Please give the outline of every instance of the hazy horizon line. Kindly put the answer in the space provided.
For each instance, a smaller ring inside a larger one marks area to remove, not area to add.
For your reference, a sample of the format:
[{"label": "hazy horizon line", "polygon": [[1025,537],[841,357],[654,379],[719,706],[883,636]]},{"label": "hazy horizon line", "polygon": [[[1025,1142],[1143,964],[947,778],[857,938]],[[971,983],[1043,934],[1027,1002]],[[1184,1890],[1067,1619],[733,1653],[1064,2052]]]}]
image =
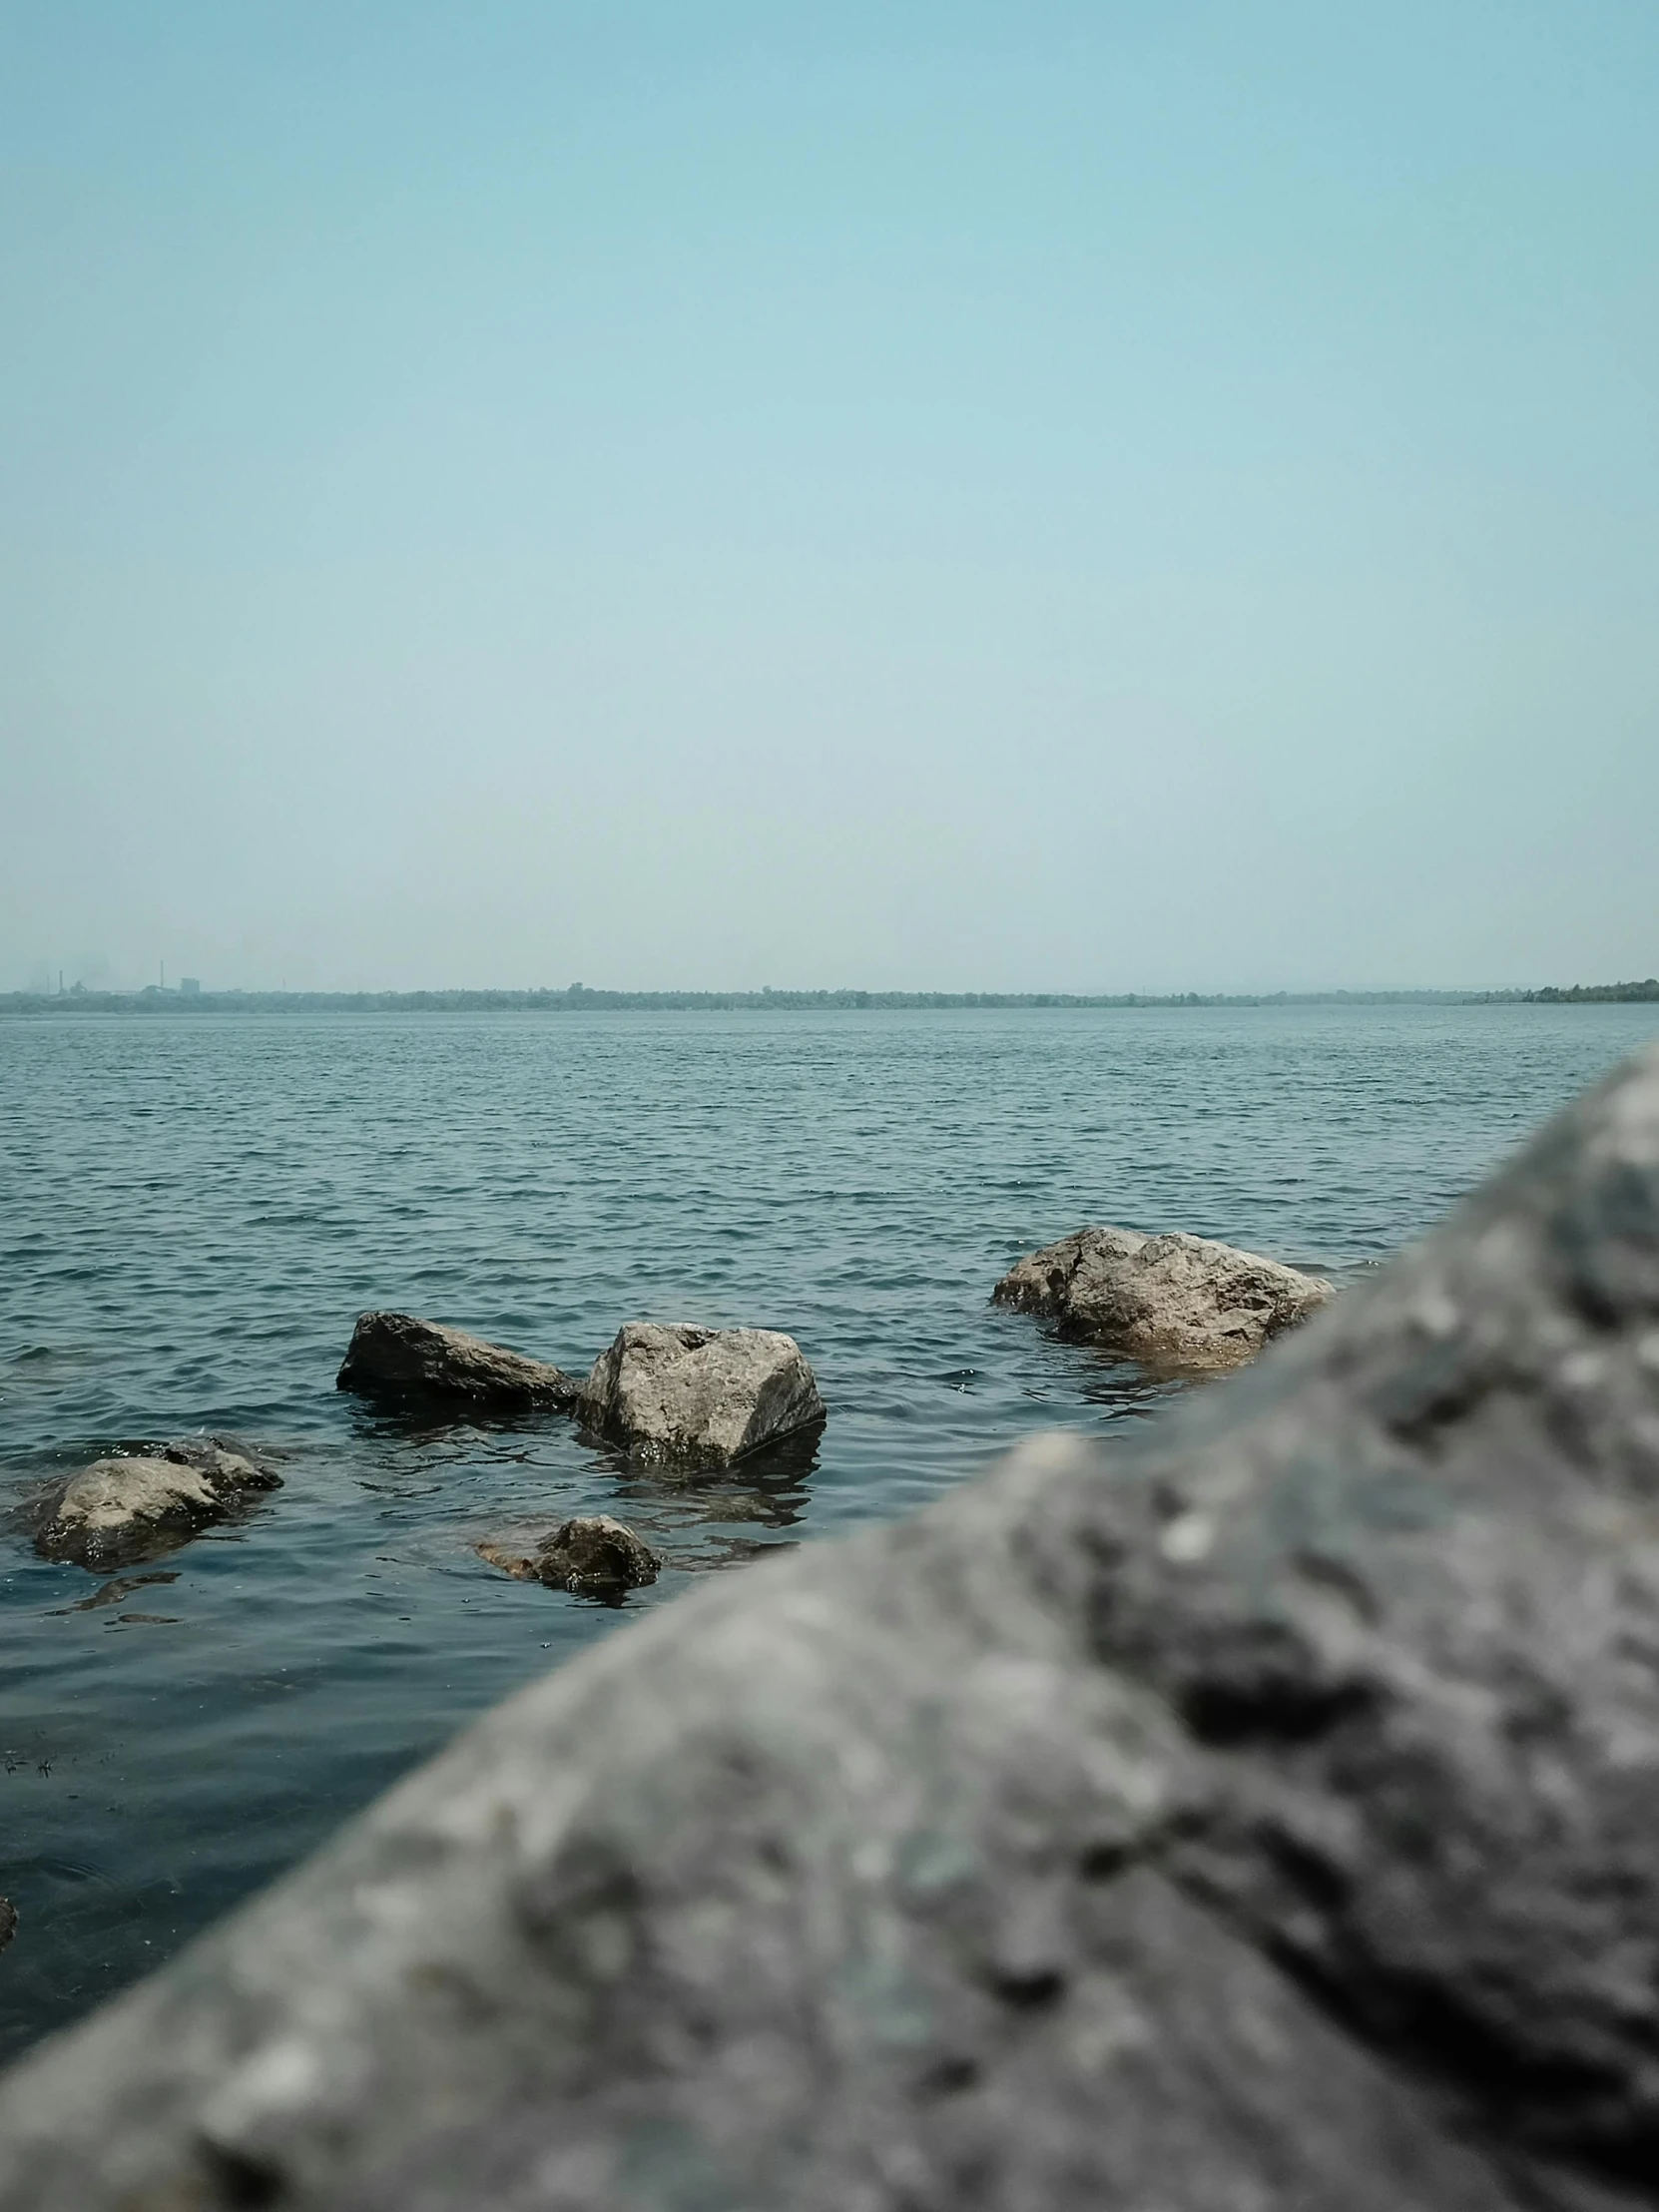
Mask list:
[{"label": "hazy horizon line", "polygon": [[1659,1001],[1659,980],[1519,988],[1401,986],[1376,989],[1337,987],[1321,990],[1125,992],[873,990],[851,985],[811,989],[616,989],[583,985],[520,987],[469,986],[414,990],[207,989],[187,977],[179,985],[148,984],[124,991],[82,985],[0,993],[0,1007],[15,1013],[51,1009],[90,1011],[182,1007],[206,1013],[261,1009],[586,1011],[625,1010],[871,1010],[1201,1007],[1339,1003],[1395,1004],[1421,1002],[1458,1004],[1595,1001]]}]

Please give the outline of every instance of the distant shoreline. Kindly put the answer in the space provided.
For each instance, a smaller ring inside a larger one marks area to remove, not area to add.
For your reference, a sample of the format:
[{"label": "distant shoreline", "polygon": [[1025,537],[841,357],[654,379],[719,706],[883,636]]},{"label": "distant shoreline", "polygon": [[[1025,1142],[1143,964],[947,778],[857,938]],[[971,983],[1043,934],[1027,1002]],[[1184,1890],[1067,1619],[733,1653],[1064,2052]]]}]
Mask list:
[{"label": "distant shoreline", "polygon": [[1644,981],[1590,986],[1576,985],[1566,988],[1546,987],[1524,994],[1526,1001],[1533,1003],[1638,1003],[1659,1002],[1659,979],[1649,978]]},{"label": "distant shoreline", "polygon": [[76,985],[63,992],[0,994],[0,1014],[186,1012],[191,1014],[344,1012],[380,1013],[500,1011],[551,1014],[597,1011],[727,1011],[869,1010],[1246,1008],[1291,1005],[1337,1005],[1659,1002],[1659,979],[1644,982],[1518,991],[1434,990],[1148,994],[1109,994],[866,991],[851,989],[809,991],[618,991],[573,985],[563,989],[382,992],[189,991],[148,986],[136,992],[91,991]]}]

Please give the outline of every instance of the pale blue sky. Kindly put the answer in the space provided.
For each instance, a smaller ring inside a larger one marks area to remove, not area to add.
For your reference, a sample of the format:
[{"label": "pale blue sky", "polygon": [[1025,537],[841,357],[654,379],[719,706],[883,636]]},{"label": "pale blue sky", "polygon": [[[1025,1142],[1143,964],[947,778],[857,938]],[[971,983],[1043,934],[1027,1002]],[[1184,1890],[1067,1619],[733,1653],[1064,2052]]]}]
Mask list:
[{"label": "pale blue sky", "polygon": [[1641,4],[976,5],[116,5],[0,0],[0,989],[48,972],[135,984],[166,964],[219,985],[540,984],[1198,989],[1532,982],[1659,971],[1659,10]]}]

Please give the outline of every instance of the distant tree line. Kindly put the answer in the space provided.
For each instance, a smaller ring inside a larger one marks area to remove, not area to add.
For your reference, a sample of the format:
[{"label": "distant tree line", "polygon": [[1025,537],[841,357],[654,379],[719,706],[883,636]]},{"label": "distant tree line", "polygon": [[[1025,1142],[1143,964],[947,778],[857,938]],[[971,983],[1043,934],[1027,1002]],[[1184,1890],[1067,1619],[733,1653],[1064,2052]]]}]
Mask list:
[{"label": "distant tree line", "polygon": [[1659,1002],[1659,980],[1650,976],[1647,980],[1586,986],[1577,984],[1568,988],[1546,987],[1524,994],[1527,1001],[1533,1003],[1637,1002]]}]

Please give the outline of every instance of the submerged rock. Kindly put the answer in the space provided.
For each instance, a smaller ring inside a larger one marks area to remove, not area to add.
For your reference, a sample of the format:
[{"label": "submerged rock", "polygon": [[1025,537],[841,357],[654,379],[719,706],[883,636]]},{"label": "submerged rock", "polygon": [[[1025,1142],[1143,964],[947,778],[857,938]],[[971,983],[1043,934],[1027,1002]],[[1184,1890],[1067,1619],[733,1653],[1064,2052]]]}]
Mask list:
[{"label": "submerged rock", "polygon": [[629,1527],[606,1514],[571,1518],[543,1540],[530,1556],[488,1541],[475,1547],[481,1557],[514,1577],[586,1594],[600,1594],[648,1585],[656,1580],[661,1563],[657,1554]]},{"label": "submerged rock", "polygon": [[639,1457],[722,1464],[825,1419],[825,1409],[812,1369],[793,1337],[777,1332],[751,1329],[714,1330],[695,1325],[627,1324],[593,1367],[584,1390],[583,1411],[592,1426],[624,1443]]},{"label": "submerged rock", "polygon": [[76,1474],[45,1502],[34,1543],[40,1555],[102,1572],[167,1549],[236,1509],[249,1494],[282,1486],[277,1473],[219,1439],[187,1439],[166,1445],[158,1455],[107,1456]]},{"label": "submerged rock", "polygon": [[377,1311],[360,1315],[335,1382],[339,1388],[363,1391],[418,1391],[455,1395],[481,1403],[521,1406],[542,1403],[572,1411],[580,1399],[581,1382],[552,1365],[499,1347],[464,1332],[403,1314]]},{"label": "submerged rock", "polygon": [[1653,2212],[1659,2205],[1659,1051],[1594,1092],[1430,1237],[1260,1363],[1113,1444],[1040,1438],[907,1521],[801,1548],[753,1575],[720,1579],[519,1692],[263,1898],[0,2082],[0,2212],[637,2212],[641,2206],[1175,2212]]},{"label": "submerged rock", "polygon": [[18,1915],[16,1909],[8,1899],[0,1897],[0,1950],[4,1950],[15,1936],[18,1925]]},{"label": "submerged rock", "polygon": [[1230,1369],[1253,1359],[1266,1343],[1302,1321],[1336,1295],[1330,1283],[1223,1243],[1181,1233],[1150,1235],[1109,1227],[1088,1227],[1019,1261],[994,1287],[993,1302],[1053,1319],[1067,1335],[1083,1338],[1153,1368],[1180,1372]]}]

